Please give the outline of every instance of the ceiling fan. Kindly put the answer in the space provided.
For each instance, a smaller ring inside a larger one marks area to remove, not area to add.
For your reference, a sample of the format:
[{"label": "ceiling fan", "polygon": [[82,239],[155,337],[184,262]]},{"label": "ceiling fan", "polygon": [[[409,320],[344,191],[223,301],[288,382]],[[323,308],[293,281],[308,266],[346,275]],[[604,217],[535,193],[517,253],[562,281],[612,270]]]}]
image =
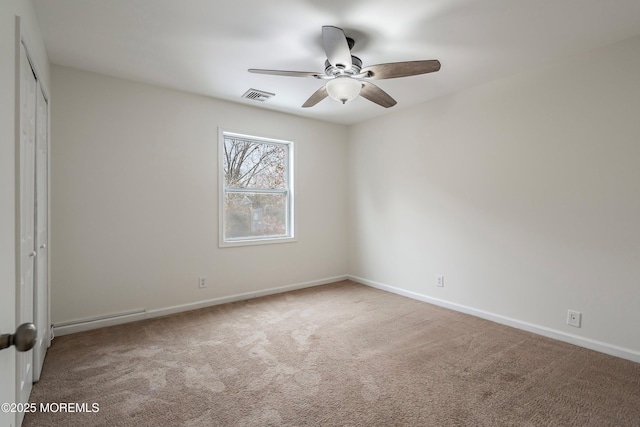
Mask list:
[{"label": "ceiling fan", "polygon": [[394,106],[397,102],[388,94],[370,81],[411,76],[439,71],[441,65],[438,60],[421,60],[379,64],[362,68],[362,61],[357,57],[350,54],[355,43],[353,39],[346,36],[342,29],[334,26],[322,26],[322,39],[327,58],[324,72],[309,72],[256,69],[248,69],[252,73],[296,77],[311,77],[327,81],[327,83],[315,92],[302,106],[303,108],[312,107],[328,96],[333,99],[344,104],[354,99],[359,95],[383,107],[388,108]]}]

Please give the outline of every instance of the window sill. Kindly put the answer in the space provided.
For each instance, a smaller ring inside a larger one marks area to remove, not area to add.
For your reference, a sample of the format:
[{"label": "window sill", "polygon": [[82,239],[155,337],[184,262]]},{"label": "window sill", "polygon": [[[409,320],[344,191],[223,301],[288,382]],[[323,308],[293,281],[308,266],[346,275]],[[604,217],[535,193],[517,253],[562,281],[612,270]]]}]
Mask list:
[{"label": "window sill", "polygon": [[222,248],[235,247],[248,246],[265,245],[287,243],[292,243],[297,242],[297,238],[293,237],[281,237],[279,238],[270,238],[260,239],[229,241],[219,241],[219,247]]}]

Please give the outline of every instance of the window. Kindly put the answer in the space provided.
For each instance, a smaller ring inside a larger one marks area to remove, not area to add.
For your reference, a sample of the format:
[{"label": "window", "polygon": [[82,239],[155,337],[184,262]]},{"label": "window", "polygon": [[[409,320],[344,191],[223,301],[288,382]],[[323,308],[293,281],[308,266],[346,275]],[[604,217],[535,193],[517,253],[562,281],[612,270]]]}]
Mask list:
[{"label": "window", "polygon": [[285,242],[294,241],[293,212],[293,142],[245,135],[223,131],[219,139],[220,197],[220,246],[236,246],[240,245]]}]

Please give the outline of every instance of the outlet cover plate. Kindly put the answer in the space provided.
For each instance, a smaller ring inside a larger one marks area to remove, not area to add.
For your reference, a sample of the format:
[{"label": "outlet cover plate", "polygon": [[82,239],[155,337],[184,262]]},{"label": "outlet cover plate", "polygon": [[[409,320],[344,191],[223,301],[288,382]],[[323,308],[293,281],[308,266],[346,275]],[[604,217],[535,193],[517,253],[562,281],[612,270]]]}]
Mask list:
[{"label": "outlet cover plate", "polygon": [[436,278],[436,286],[440,287],[444,287],[444,276],[442,275],[437,275]]},{"label": "outlet cover plate", "polygon": [[581,327],[581,312],[576,311],[572,310],[568,310],[567,323],[568,325],[573,326],[579,328]]}]

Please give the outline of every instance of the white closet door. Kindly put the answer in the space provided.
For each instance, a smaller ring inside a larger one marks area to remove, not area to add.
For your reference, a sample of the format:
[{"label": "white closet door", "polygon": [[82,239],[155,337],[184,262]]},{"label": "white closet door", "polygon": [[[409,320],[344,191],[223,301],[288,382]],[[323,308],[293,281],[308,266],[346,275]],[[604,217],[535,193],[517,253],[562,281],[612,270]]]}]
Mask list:
[{"label": "white closet door", "polygon": [[36,168],[35,175],[36,185],[35,190],[36,194],[35,221],[35,246],[37,254],[35,272],[34,307],[34,322],[38,331],[37,340],[34,347],[33,382],[39,380],[46,352],[50,343],[49,324],[49,313],[48,300],[49,296],[48,239],[48,103],[39,85],[38,84],[36,107]]},{"label": "white closet door", "polygon": [[[18,218],[20,234],[19,245],[19,290],[17,294],[17,325],[33,321],[34,301],[33,297],[34,289],[34,272],[36,255],[34,234],[35,222],[35,163],[36,141],[36,102],[37,82],[23,46],[22,45],[20,64],[20,112],[19,169],[19,214]],[[17,398],[17,403],[27,403],[32,388],[33,374],[33,350],[25,352],[16,352]],[[24,413],[18,415],[17,424],[21,423]]]}]

